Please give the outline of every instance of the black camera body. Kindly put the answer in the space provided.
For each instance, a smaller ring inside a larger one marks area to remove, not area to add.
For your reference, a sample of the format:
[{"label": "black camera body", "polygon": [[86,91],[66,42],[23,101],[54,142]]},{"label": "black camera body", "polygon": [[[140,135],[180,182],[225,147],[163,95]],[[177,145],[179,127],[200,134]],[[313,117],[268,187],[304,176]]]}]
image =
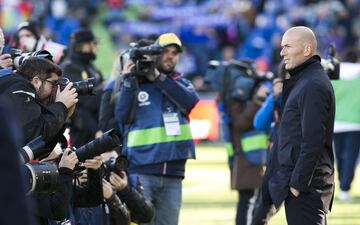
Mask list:
[{"label": "black camera body", "polygon": [[126,172],[128,167],[128,161],[126,157],[121,155],[116,158],[112,157],[105,161],[103,165],[103,177],[107,180],[109,181],[109,179],[112,171],[121,177],[123,177],[122,172]]},{"label": "black camera body", "polygon": [[246,101],[250,99],[252,95],[254,90],[258,84],[264,81],[271,81],[273,78],[273,74],[270,72],[263,74],[259,74],[256,69],[255,65],[252,61],[244,60],[239,60],[219,61],[213,60],[209,62],[208,69],[205,76],[205,81],[211,89],[220,93],[223,101],[228,101],[235,100]]},{"label": "black camera body", "polygon": [[145,76],[148,74],[154,73],[155,65],[154,61],[150,60],[145,56],[155,55],[159,55],[163,52],[164,48],[158,45],[153,44],[148,46],[140,47],[135,43],[131,43],[130,48],[121,55],[120,59],[121,61],[121,65],[123,65],[124,57],[128,53],[128,57],[132,60],[135,65],[134,69],[132,72],[133,75],[138,76]]},{"label": "black camera body", "polygon": [[257,72],[255,63],[251,61],[247,60],[239,60],[219,61],[211,60],[208,65],[208,69],[205,75],[205,82],[209,87],[211,89],[219,93],[219,100],[224,106],[224,111],[228,113],[230,110],[231,104],[234,100],[236,101],[245,102],[251,99],[255,90],[259,85],[261,83],[267,81],[271,81],[274,77],[273,73],[269,72],[262,74]]},{"label": "black camera body", "polygon": [[[73,88],[75,88],[78,95],[84,95],[82,96],[90,95],[94,95],[94,88],[95,78],[90,78],[81,81],[73,82]],[[58,83],[61,91],[71,82],[68,78],[64,77],[60,77],[58,80]]]}]

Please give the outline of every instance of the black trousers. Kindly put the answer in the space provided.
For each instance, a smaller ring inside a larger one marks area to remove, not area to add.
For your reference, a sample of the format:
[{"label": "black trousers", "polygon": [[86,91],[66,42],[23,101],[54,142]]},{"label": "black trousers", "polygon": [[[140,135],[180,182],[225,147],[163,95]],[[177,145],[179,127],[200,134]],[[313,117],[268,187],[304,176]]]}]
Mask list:
[{"label": "black trousers", "polygon": [[320,207],[316,206],[312,200],[315,196],[310,193],[301,193],[297,198],[289,192],[289,196],[285,199],[285,209],[286,217],[288,225],[327,225],[327,215]]}]

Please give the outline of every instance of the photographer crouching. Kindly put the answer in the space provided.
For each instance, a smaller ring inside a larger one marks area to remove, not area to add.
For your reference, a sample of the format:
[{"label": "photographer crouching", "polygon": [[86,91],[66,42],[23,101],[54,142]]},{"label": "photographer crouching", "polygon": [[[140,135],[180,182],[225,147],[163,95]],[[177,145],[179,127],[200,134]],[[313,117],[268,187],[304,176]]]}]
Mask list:
[{"label": "photographer crouching", "polygon": [[110,213],[109,217],[110,221],[110,225],[123,225],[130,224],[130,221],[134,222],[137,224],[150,222],[154,215],[154,206],[143,194],[143,187],[139,180],[133,181],[129,180],[127,168],[128,168],[128,162],[125,156],[120,156],[119,157],[115,150],[114,152],[102,154],[103,158],[107,159],[104,163],[104,169],[103,190],[104,198],[109,209]]}]

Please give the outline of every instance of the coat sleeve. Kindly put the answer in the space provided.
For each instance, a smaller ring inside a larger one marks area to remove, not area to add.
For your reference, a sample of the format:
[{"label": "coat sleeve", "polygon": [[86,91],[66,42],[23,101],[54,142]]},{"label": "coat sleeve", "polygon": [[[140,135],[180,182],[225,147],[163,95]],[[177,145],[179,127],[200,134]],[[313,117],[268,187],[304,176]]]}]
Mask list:
[{"label": "coat sleeve", "polygon": [[142,192],[137,189],[142,189],[142,186],[138,186],[135,188],[136,187],[127,186],[125,189],[117,193],[121,200],[126,204],[128,208],[131,213],[131,220],[137,223],[150,223],[155,213],[155,210],[153,205],[150,200],[146,199]]},{"label": "coat sleeve", "polygon": [[155,79],[154,83],[171,101],[176,104],[180,111],[186,115],[188,115],[193,107],[194,107],[199,100],[199,98],[191,82],[183,78],[180,78],[175,80],[169,77],[164,75],[160,75]]},{"label": "coat sleeve", "polygon": [[102,183],[102,179],[101,174],[99,170],[95,170],[89,169],[87,171],[88,177],[88,181],[86,187],[76,187],[74,195],[74,207],[95,207],[101,204],[103,201]]},{"label": "coat sleeve", "polygon": [[138,86],[137,82],[135,78],[130,77],[125,79],[121,86],[118,100],[115,106],[115,112],[114,112],[116,124],[117,124],[120,134],[124,134],[125,130],[125,126],[126,124],[130,124],[131,116],[132,114],[136,115],[131,111],[136,109],[136,105],[137,101],[136,97],[137,97]]},{"label": "coat sleeve", "polygon": [[109,199],[106,199],[106,202],[109,208],[111,220],[111,224],[114,225],[129,225],[130,223],[130,214],[125,204],[120,200],[118,196],[114,193]]},{"label": "coat sleeve", "polygon": [[307,191],[312,179],[318,161],[324,150],[325,138],[329,115],[331,102],[331,93],[325,89],[325,86],[315,83],[309,83],[299,96],[298,101],[298,105],[300,112],[302,135],[300,150],[300,154],[293,171],[290,182],[290,186],[303,192]]},{"label": "coat sleeve", "polygon": [[273,96],[272,94],[268,96],[266,100],[258,111],[256,112],[253,123],[255,129],[262,131],[267,131],[270,129],[273,119],[272,114],[273,116],[274,101]]}]

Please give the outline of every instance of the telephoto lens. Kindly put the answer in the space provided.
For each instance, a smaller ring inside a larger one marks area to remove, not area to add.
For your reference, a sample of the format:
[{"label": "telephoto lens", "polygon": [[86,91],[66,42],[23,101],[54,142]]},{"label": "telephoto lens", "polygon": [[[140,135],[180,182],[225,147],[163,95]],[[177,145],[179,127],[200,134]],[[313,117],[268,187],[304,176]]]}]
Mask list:
[{"label": "telephoto lens", "polygon": [[96,156],[100,155],[105,152],[111,151],[120,146],[120,139],[117,135],[114,129],[111,129],[103,134],[102,136],[86,144],[75,150],[75,152],[78,158],[79,162],[84,162],[86,159],[90,159]]},{"label": "telephoto lens", "polygon": [[55,163],[45,162],[38,162],[40,163],[32,164],[25,164],[25,176],[28,182],[25,183],[27,191],[27,194],[51,194],[55,192],[57,187],[58,173],[58,169],[56,164]]}]

